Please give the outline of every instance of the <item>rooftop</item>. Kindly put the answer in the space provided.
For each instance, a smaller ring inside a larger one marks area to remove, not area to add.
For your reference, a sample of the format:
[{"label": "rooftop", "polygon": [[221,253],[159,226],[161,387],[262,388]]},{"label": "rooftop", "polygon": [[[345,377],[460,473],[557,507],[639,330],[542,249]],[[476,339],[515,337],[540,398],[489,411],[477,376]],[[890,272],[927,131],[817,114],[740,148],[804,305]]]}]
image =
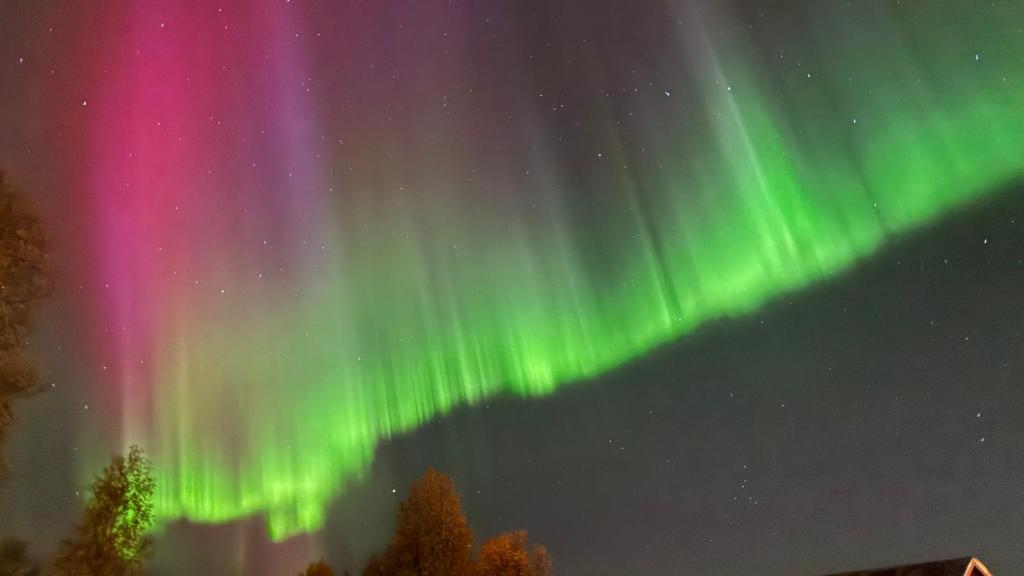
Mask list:
[{"label": "rooftop", "polygon": [[970,557],[961,558],[941,561],[876,569],[848,572],[836,574],[830,576],[992,576],[991,572],[976,558]]}]

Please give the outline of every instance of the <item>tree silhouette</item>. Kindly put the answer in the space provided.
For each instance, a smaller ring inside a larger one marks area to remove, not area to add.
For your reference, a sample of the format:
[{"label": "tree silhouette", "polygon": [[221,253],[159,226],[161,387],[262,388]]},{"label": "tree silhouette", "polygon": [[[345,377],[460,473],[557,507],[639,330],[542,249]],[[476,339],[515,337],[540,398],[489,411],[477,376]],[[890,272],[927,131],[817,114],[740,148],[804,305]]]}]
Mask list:
[{"label": "tree silhouette", "polygon": [[298,576],[333,576],[333,573],[329,565],[322,561],[317,561],[309,565],[304,572]]},{"label": "tree silhouette", "polygon": [[551,563],[546,549],[538,544],[528,549],[526,531],[506,532],[486,542],[481,549],[475,562],[470,555],[473,537],[461,508],[461,501],[451,479],[431,467],[425,474],[412,485],[408,498],[400,503],[396,530],[384,554],[372,556],[363,569],[362,576],[549,576]]},{"label": "tree silhouette", "polygon": [[[38,379],[34,364],[26,356],[23,351],[29,332],[31,313],[37,304],[49,291],[49,281],[45,272],[46,238],[39,219],[25,200],[21,198],[6,184],[4,173],[0,170],[0,444],[14,418],[11,404],[16,397],[30,394],[38,389]],[[34,576],[40,573],[40,566],[30,559],[25,542],[7,537],[0,544],[0,576]],[[0,484],[7,477],[7,465],[0,457]]]},{"label": "tree silhouette", "polygon": [[501,534],[486,542],[481,548],[477,562],[477,576],[548,576],[550,569],[550,561],[546,549],[539,545],[534,545],[531,550],[527,551],[527,531],[515,531]]},{"label": "tree silhouette", "polygon": [[62,542],[55,563],[57,573],[68,576],[119,576],[133,573],[149,551],[150,541],[146,534],[154,520],[152,500],[155,486],[151,471],[151,464],[138,446],[131,446],[127,456],[116,456],[91,486],[92,496],[72,537]]},{"label": "tree silhouette", "polygon": [[0,542],[0,576],[38,576],[41,571],[39,564],[35,562],[29,557],[26,543],[16,539],[10,538],[6,538]]},{"label": "tree silhouette", "polygon": [[472,535],[461,507],[461,500],[451,480],[443,474],[431,468],[412,485],[408,498],[399,505],[397,529],[383,556],[379,558],[373,557],[364,570],[364,576],[469,576],[472,572],[472,563],[470,555],[472,544]]},{"label": "tree silhouette", "polygon": [[376,554],[372,555],[363,569],[362,576],[386,576],[384,563],[381,557]]},{"label": "tree silhouette", "polygon": [[32,312],[40,300],[49,293],[49,280],[46,273],[45,262],[47,240],[39,219],[25,200],[19,197],[5,182],[3,172],[0,172],[0,441],[13,419],[11,401],[17,396],[28,394],[38,388],[38,378],[34,365],[24,354],[23,347],[27,340]]}]

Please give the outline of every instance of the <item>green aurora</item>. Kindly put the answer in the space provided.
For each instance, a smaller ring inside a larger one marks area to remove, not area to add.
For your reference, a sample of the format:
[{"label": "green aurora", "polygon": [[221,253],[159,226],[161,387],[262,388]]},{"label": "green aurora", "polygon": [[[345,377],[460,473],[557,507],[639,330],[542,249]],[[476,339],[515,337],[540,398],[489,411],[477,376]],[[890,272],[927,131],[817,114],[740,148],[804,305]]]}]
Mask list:
[{"label": "green aurora", "polygon": [[[445,128],[437,103],[441,87],[427,83],[414,121],[353,153],[356,142],[318,162],[318,178],[347,195],[315,192],[316,207],[308,212],[312,248],[270,288],[255,281],[270,260],[246,255],[226,230],[222,246],[207,246],[204,285],[226,286],[229,298],[173,296],[153,325],[158,344],[151,368],[153,414],[127,414],[125,441],[141,441],[157,465],[157,517],[217,523],[264,514],[274,540],[323,527],[328,503],[367,470],[379,442],[462,407],[504,394],[539,397],[629,362],[714,320],[748,314],[772,299],[835,277],[892,240],[1013,183],[1024,174],[1024,5],[1007,2],[982,13],[965,2],[913,3],[899,9],[875,3],[858,8],[808,2],[807,28],[775,47],[735,17],[670,3],[673,52],[660,53],[650,62],[630,62],[641,71],[628,112],[602,88],[619,80],[599,47],[587,48],[596,64],[580,65],[573,82],[596,95],[583,114],[592,120],[588,135],[563,144],[559,130],[538,121],[520,122],[505,135],[468,126],[465,138]],[[520,99],[551,86],[531,87],[512,69],[504,82],[519,87]],[[418,133],[423,144],[388,148],[387,138]],[[646,121],[628,131],[616,120],[628,113]],[[547,101],[515,112],[536,117],[551,104]],[[323,98],[315,114],[329,117],[331,98]],[[507,138],[507,148],[482,142]]]}]

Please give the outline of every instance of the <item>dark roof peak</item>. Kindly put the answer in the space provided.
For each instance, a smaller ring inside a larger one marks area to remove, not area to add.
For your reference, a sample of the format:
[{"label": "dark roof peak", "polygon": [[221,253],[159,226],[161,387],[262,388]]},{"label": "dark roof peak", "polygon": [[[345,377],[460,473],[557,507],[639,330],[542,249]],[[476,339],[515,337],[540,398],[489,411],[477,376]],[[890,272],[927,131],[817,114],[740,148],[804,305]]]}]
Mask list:
[{"label": "dark roof peak", "polygon": [[899,566],[879,569],[858,571],[835,574],[830,576],[993,576],[989,570],[975,557],[964,557],[955,559],[917,564]]}]

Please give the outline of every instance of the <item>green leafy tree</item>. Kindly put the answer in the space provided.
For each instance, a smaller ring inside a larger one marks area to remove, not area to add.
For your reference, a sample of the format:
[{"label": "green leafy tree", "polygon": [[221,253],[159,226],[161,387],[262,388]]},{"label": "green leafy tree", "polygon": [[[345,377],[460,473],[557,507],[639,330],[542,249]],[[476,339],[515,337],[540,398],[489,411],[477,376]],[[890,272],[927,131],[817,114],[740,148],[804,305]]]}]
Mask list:
[{"label": "green leafy tree", "polygon": [[461,500],[450,478],[432,468],[412,485],[408,498],[399,505],[397,529],[383,557],[373,558],[364,570],[364,576],[468,576],[472,574],[473,567],[470,555],[472,544],[472,534],[461,508]]},{"label": "green leafy tree", "polygon": [[28,339],[31,315],[38,304],[51,290],[46,268],[47,239],[39,218],[24,199],[18,196],[5,182],[4,175],[0,171],[0,441],[14,418],[11,405],[13,398],[28,394],[38,389],[38,379],[34,364],[24,353],[24,346]]},{"label": "green leafy tree", "polygon": [[138,446],[132,446],[126,456],[116,456],[91,486],[91,497],[85,508],[81,522],[77,525],[72,537],[62,542],[55,563],[57,574],[69,576],[119,576],[135,573],[152,545],[146,533],[154,523],[153,498],[155,486],[150,463]]}]

